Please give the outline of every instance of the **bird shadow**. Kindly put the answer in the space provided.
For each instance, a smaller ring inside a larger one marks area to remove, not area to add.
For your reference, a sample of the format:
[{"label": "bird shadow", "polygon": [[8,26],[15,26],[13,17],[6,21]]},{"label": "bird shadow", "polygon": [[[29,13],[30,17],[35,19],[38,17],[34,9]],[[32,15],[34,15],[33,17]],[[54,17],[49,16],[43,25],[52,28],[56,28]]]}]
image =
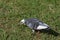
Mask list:
[{"label": "bird shadow", "polygon": [[49,35],[60,36],[60,33],[57,32],[51,29],[48,30],[45,29],[41,30],[37,30],[39,31],[35,30],[37,33],[38,31],[42,33],[47,33]]}]

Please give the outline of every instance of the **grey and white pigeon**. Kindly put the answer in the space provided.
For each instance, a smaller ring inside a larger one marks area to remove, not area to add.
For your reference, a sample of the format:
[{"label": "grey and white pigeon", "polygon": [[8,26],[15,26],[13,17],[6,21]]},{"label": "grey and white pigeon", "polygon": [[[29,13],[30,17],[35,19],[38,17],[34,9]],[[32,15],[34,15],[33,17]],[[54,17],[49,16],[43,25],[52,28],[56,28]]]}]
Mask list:
[{"label": "grey and white pigeon", "polygon": [[49,25],[47,25],[47,24],[43,22],[38,20],[39,19],[34,18],[31,18],[27,19],[23,19],[20,21],[20,25],[21,24],[27,25],[30,29],[31,28],[34,34],[35,30],[45,30],[45,29],[50,31],[47,31],[54,35],[56,35],[60,34],[56,32],[49,27]]},{"label": "grey and white pigeon", "polygon": [[23,19],[19,22],[22,24],[26,25],[30,28],[31,28],[33,32],[36,30],[48,29],[50,28],[49,25],[46,24],[41,21],[37,20],[39,19],[34,18],[30,18],[28,19]]}]

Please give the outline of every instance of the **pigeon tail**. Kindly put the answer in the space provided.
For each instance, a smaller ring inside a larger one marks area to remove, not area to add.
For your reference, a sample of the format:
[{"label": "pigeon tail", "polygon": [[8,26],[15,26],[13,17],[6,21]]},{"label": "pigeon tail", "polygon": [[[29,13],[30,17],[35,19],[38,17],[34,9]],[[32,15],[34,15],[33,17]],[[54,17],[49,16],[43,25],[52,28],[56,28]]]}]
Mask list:
[{"label": "pigeon tail", "polygon": [[52,34],[52,35],[56,36],[60,35],[60,34],[55,31],[51,29],[49,29],[48,32],[48,34]]}]

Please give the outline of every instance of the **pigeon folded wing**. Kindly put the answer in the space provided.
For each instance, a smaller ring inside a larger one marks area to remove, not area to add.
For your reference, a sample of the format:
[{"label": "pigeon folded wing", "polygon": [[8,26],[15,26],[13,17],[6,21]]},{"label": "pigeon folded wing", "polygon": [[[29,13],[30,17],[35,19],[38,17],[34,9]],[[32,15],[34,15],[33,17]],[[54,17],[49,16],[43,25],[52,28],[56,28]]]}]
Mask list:
[{"label": "pigeon folded wing", "polygon": [[36,28],[39,30],[49,28],[46,26],[40,25]]}]

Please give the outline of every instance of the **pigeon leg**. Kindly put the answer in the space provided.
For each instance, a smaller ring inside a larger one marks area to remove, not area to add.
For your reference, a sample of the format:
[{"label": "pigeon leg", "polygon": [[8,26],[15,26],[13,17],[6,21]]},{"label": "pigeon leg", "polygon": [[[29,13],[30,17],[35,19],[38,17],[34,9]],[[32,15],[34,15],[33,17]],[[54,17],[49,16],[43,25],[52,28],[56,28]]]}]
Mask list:
[{"label": "pigeon leg", "polygon": [[35,36],[35,30],[32,29],[32,34],[30,35]]},{"label": "pigeon leg", "polygon": [[34,31],[36,30],[32,30],[32,33],[36,32]]},{"label": "pigeon leg", "polygon": [[40,39],[40,31],[38,31],[37,34],[37,39]]},{"label": "pigeon leg", "polygon": [[40,31],[37,31],[37,35],[41,34],[40,33]]}]

